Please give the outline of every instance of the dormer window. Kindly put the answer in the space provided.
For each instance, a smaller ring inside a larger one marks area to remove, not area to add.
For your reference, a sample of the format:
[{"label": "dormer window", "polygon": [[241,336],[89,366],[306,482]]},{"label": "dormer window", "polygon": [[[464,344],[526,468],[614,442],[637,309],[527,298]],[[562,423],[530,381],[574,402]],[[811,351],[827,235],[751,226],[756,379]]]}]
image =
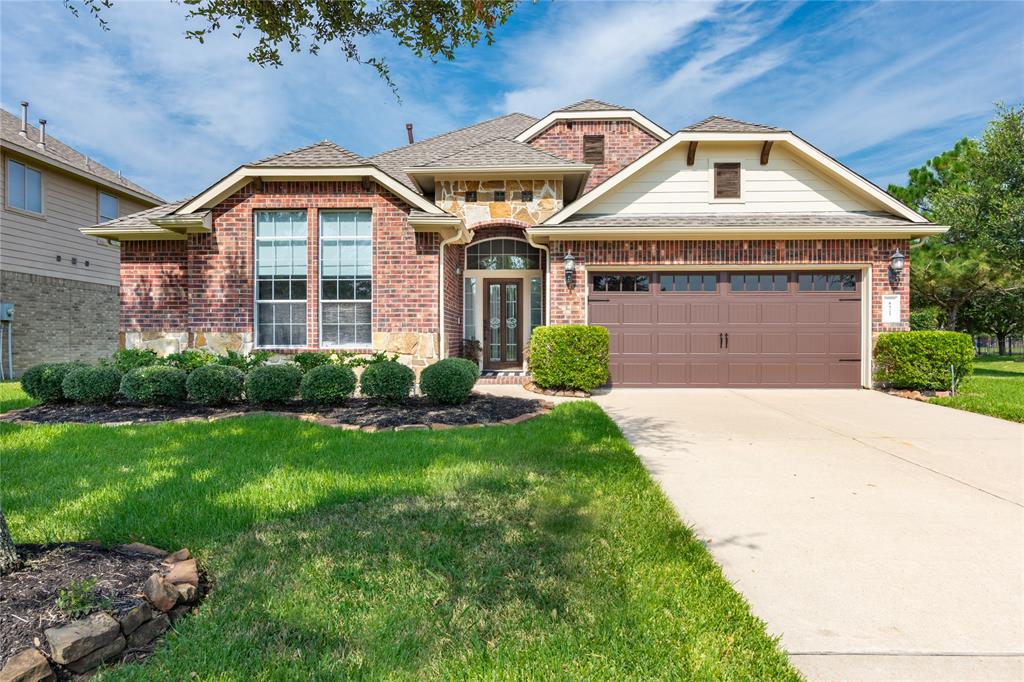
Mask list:
[{"label": "dormer window", "polygon": [[741,164],[737,162],[730,162],[728,163],[714,163],[714,199],[741,199]]},{"label": "dormer window", "polygon": [[602,165],[604,162],[604,135],[584,135],[583,140],[583,156],[584,163],[595,165]]}]

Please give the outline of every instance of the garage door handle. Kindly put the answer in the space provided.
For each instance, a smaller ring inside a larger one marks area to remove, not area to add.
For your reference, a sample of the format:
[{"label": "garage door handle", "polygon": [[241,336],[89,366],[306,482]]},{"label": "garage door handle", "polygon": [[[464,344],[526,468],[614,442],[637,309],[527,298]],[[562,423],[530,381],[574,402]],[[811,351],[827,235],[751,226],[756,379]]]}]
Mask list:
[{"label": "garage door handle", "polygon": [[837,361],[842,362],[860,362],[860,358],[847,359],[849,358],[841,358]]},{"label": "garage door handle", "polygon": [[723,333],[720,333],[719,338],[720,336],[720,349],[723,348]]},{"label": "garage door handle", "polygon": [[729,345],[729,337],[728,333],[725,333],[725,348],[728,349]]}]

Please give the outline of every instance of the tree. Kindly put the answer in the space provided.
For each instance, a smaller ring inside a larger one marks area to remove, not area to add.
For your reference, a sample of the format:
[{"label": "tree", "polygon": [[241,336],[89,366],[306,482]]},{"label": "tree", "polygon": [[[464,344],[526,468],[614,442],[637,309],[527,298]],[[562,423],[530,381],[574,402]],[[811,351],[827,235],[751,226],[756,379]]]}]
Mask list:
[{"label": "tree", "polygon": [[21,565],[20,561],[8,527],[5,515],[2,508],[0,508],[0,575],[4,575]]},{"label": "tree", "polygon": [[989,334],[997,337],[999,355],[1007,355],[1006,341],[1010,337],[1024,333],[1024,287],[1008,291],[987,293],[969,301],[963,312],[962,321],[963,327],[972,333]]},{"label": "tree", "polygon": [[1007,274],[985,249],[967,244],[950,244],[934,239],[929,239],[911,247],[911,276],[910,281],[912,298],[920,303],[938,306],[944,313],[945,327],[950,330],[957,330],[960,310],[970,301],[984,292],[996,291],[1006,284]]},{"label": "tree", "polygon": [[[230,24],[233,36],[240,39],[245,31],[254,31],[259,38],[247,57],[261,66],[282,66],[281,48],[284,44],[292,53],[305,50],[316,55],[325,44],[338,43],[347,60],[373,67],[392,90],[396,89],[386,60],[378,56],[364,57],[357,41],[375,35],[390,35],[415,55],[435,61],[440,57],[452,62],[456,50],[464,45],[476,46],[481,40],[493,44],[495,28],[507,22],[519,0],[343,0],[286,0],[276,1],[230,0],[182,0],[188,8],[186,18],[200,22],[201,28],[186,30],[186,37],[203,43],[207,36]],[[80,6],[97,19],[104,31],[110,28],[103,13],[113,5],[113,0],[64,0],[65,6],[77,16]]]}]

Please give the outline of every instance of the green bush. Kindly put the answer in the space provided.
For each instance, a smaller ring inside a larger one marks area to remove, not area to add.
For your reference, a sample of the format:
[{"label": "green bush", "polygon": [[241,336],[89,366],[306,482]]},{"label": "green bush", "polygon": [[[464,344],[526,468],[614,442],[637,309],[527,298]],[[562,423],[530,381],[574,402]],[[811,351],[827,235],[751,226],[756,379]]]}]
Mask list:
[{"label": "green bush", "polygon": [[25,371],[21,378],[21,384],[24,391],[33,398],[41,402],[57,402],[65,399],[62,384],[65,377],[71,370],[85,366],[80,363],[44,363],[32,367]]},{"label": "green bush", "polygon": [[189,400],[205,405],[220,405],[239,400],[242,395],[245,377],[242,371],[236,367],[217,364],[209,364],[197,368],[189,374],[186,383],[187,396]]},{"label": "green bush", "polygon": [[252,369],[265,365],[272,355],[269,351],[254,351],[249,354],[241,354],[234,351],[228,350],[225,356],[217,356],[215,362],[219,364],[236,367],[247,374]]},{"label": "green bush", "polygon": [[122,378],[121,372],[112,366],[91,367],[83,366],[71,369],[65,376],[62,382],[62,389],[66,398],[76,402],[88,404],[95,404],[112,402],[118,395]]},{"label": "green bush", "polygon": [[422,393],[440,403],[449,404],[458,404],[467,400],[479,376],[479,369],[476,363],[463,358],[446,358],[425,368],[421,373],[420,386]]},{"label": "green bush", "polygon": [[937,307],[925,307],[911,310],[909,316],[910,329],[913,331],[933,331],[939,329],[939,321],[938,319],[939,311]]},{"label": "green bush", "polygon": [[589,392],[606,383],[609,377],[609,335],[607,329],[597,326],[571,325],[542,326],[533,330],[530,342],[529,366],[534,382],[540,387],[550,389],[577,389]]},{"label": "green bush", "polygon": [[166,404],[184,401],[186,397],[186,383],[187,375],[185,371],[178,368],[165,365],[152,365],[131,370],[124,375],[121,384],[121,392],[129,401],[147,404]]},{"label": "green bush", "polygon": [[303,376],[300,367],[293,363],[272,365],[265,365],[254,368],[245,377],[245,390],[247,399],[254,404],[263,405],[281,404],[292,400],[296,394]]},{"label": "green bush", "polygon": [[912,331],[884,333],[879,335],[874,352],[876,381],[887,387],[922,390],[949,390],[951,386],[951,365],[954,371],[957,384],[973,373],[974,351],[972,340],[968,334],[944,331]]},{"label": "green bush", "polygon": [[303,376],[300,386],[300,393],[303,401],[320,406],[328,406],[341,404],[354,393],[356,385],[356,376],[351,368],[343,365],[326,364],[311,369]]},{"label": "green bush", "polygon": [[300,352],[292,356],[292,360],[299,366],[304,374],[317,367],[331,364],[332,358],[330,354],[325,352]]},{"label": "green bush", "polygon": [[176,367],[190,373],[199,368],[213,363],[217,360],[217,356],[205,350],[199,349],[188,349],[183,351],[166,356],[160,363]]},{"label": "green bush", "polygon": [[375,362],[366,366],[360,379],[360,386],[362,395],[373,398],[378,398],[390,401],[398,401],[408,397],[415,383],[415,375],[412,369],[395,361],[389,360]]},{"label": "green bush", "polygon": [[137,348],[125,348],[114,353],[112,357],[113,365],[123,374],[137,368],[151,366],[159,363],[160,359],[158,355],[154,350]]}]

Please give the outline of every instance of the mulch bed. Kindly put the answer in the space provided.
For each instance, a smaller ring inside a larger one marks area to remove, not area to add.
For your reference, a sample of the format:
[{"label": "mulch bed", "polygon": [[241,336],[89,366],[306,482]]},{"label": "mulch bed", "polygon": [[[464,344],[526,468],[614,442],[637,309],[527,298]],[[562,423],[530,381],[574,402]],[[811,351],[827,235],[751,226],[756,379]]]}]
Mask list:
[{"label": "mulch bed", "polygon": [[47,642],[43,630],[76,620],[56,610],[55,601],[60,591],[73,582],[85,579],[96,579],[99,594],[110,601],[109,611],[116,614],[128,610],[142,601],[141,586],[151,574],[160,570],[160,558],[108,549],[87,543],[64,543],[52,545],[18,545],[18,552],[25,564],[22,568],[0,577],[0,669],[10,656],[34,645],[37,640],[44,648]]},{"label": "mulch bed", "polygon": [[120,402],[110,405],[44,404],[9,412],[0,416],[0,420],[42,424],[81,423],[115,425],[218,419],[263,413],[300,418],[330,426],[344,426],[369,430],[382,430],[406,427],[421,427],[438,428],[482,424],[513,423],[548,411],[552,405],[545,401],[474,393],[467,402],[459,405],[440,405],[426,398],[414,397],[395,404],[364,398],[353,398],[338,408],[318,408],[298,403],[268,409],[244,404],[216,407],[187,404],[164,406],[146,406]]}]

